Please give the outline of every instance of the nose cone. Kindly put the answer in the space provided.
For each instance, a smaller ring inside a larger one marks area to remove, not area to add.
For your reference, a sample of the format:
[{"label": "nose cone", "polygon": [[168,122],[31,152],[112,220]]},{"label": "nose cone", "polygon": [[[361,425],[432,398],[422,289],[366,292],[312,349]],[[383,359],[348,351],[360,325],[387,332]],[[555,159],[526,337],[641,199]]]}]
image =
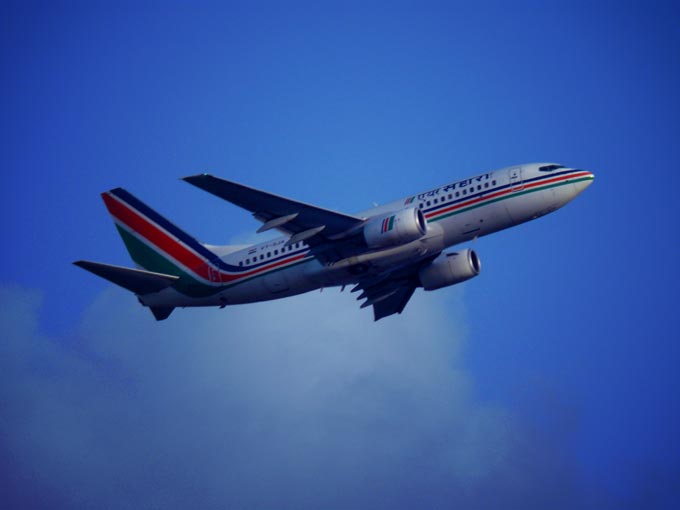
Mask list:
[{"label": "nose cone", "polygon": [[591,185],[594,179],[594,174],[588,171],[584,171],[579,174],[573,182],[573,186],[575,190],[576,195],[577,195],[584,191],[587,187]]}]

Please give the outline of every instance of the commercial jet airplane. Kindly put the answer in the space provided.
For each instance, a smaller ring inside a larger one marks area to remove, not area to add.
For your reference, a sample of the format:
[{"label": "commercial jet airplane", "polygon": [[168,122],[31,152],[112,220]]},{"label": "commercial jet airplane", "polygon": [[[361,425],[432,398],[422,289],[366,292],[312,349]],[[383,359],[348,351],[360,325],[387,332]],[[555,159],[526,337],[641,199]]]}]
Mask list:
[{"label": "commercial jet airplane", "polygon": [[136,294],[140,303],[149,308],[157,320],[165,320],[176,307],[221,306],[278,299],[325,287],[354,285],[352,292],[361,291],[357,299],[365,299],[361,307],[373,306],[375,320],[402,312],[417,287],[430,291],[462,282],[479,275],[481,267],[479,256],[471,249],[444,250],[469,240],[508,228],[555,211],[579,195],[594,179],[593,173],[552,163],[536,163],[509,167],[454,182],[356,214],[344,214],[269,193],[206,174],[184,177],[185,181],[251,212],[262,223],[257,233],[275,229],[285,236],[250,246],[213,246],[199,242],[122,188],[117,188],[101,194],[137,269],[81,260],[75,264]]}]

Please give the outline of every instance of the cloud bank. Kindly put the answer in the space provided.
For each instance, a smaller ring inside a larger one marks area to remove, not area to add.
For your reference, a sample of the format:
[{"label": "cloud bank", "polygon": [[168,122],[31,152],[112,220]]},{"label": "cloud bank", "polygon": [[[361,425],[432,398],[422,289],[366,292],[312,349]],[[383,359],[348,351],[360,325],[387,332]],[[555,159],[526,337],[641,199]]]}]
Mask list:
[{"label": "cloud bank", "polygon": [[573,508],[579,497],[573,467],[559,441],[533,434],[506,410],[494,404],[477,401],[470,375],[462,369],[460,351],[467,335],[461,289],[449,290],[449,300],[419,292],[404,315],[374,324],[368,311],[359,311],[352,295],[332,290],[269,303],[209,310],[178,310],[169,320],[159,324],[125,292],[110,287],[85,311],[75,332],[70,338],[48,339],[39,330],[40,294],[15,288],[0,290],[0,322],[3,331],[0,358],[0,421],[3,499],[12,506],[62,508],[471,508]]}]

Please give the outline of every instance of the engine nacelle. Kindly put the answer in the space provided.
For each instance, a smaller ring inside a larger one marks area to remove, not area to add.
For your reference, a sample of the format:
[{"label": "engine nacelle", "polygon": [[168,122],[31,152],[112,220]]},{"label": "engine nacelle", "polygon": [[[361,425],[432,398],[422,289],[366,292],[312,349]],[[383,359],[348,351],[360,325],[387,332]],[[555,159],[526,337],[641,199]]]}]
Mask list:
[{"label": "engine nacelle", "polygon": [[425,290],[433,290],[463,282],[478,275],[481,270],[481,262],[476,253],[470,249],[466,249],[460,251],[443,254],[436,258],[433,262],[419,270],[419,275],[420,281]]},{"label": "engine nacelle", "polygon": [[420,208],[408,208],[373,218],[364,226],[363,233],[366,242],[369,247],[374,248],[399,245],[407,243],[418,239],[424,235],[426,231],[426,221]]}]

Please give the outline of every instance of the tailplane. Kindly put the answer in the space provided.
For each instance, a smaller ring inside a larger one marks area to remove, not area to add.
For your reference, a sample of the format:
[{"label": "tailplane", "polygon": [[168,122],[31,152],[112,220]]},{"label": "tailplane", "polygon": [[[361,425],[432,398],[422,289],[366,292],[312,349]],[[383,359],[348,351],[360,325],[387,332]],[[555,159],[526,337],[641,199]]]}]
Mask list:
[{"label": "tailplane", "polygon": [[[141,295],[158,292],[173,285],[180,278],[177,276],[164,274],[83,260],[74,262],[75,265],[126,289],[140,296]],[[173,312],[174,307],[149,307],[157,321],[166,319]]]},{"label": "tailplane", "polygon": [[122,287],[138,295],[142,295],[151,293],[158,292],[174,284],[180,278],[176,276],[158,273],[95,262],[90,261],[80,260],[73,264]]}]

